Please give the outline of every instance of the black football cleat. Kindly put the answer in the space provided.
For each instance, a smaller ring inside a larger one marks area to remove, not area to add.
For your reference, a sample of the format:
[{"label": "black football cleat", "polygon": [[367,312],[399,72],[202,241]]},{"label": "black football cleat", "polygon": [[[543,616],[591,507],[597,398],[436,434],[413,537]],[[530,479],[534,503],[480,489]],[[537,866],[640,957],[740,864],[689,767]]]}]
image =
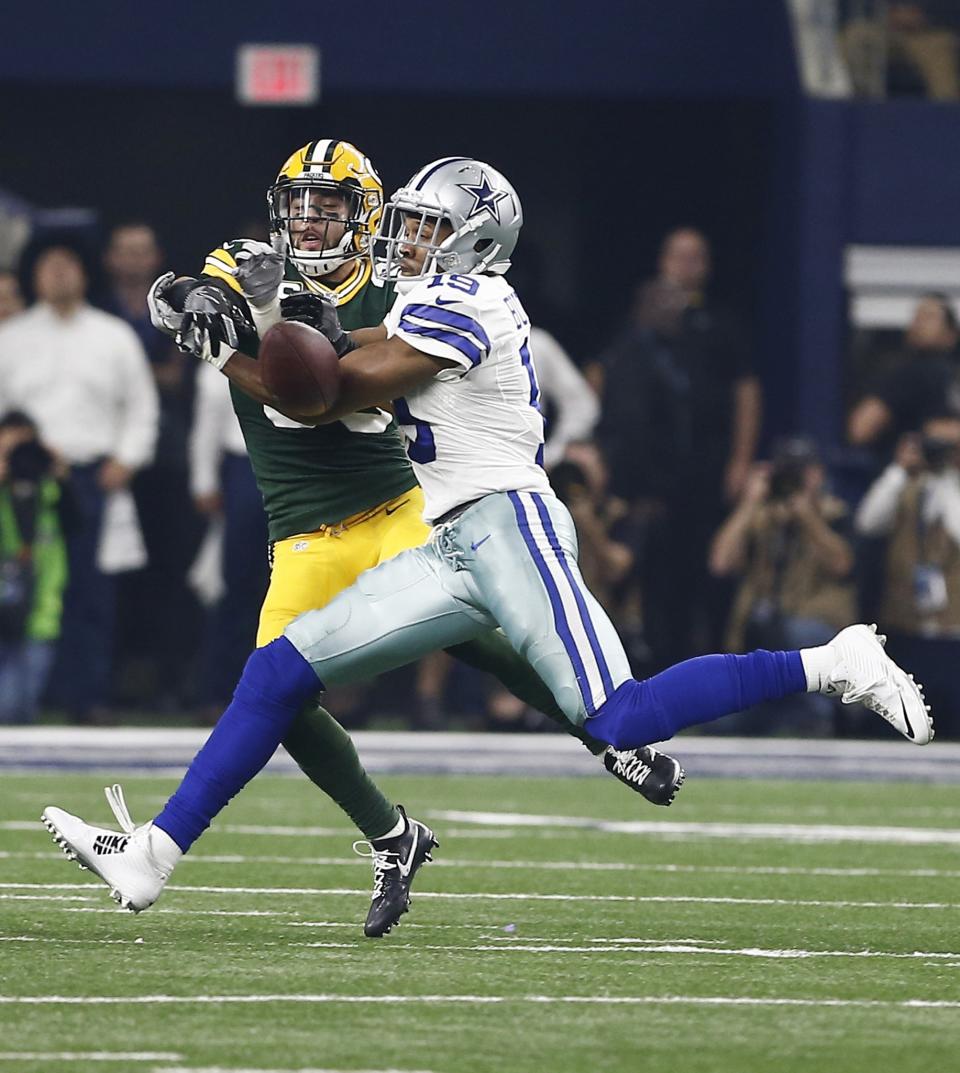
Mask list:
[{"label": "black football cleat", "polygon": [[[432,850],[440,845],[432,830],[424,824],[407,816],[403,807],[398,805],[398,810],[406,822],[406,830],[398,836],[368,841],[362,840],[354,843],[355,853],[372,858],[374,873],[374,885],[371,904],[364,927],[364,934],[369,937],[380,937],[386,934],[399,922],[400,918],[410,908],[410,889],[417,872],[425,861],[432,861]],[[370,852],[366,853],[359,847],[369,847]]]},{"label": "black football cleat", "polygon": [[684,782],[685,772],[678,760],[647,745],[639,748],[618,751],[609,745],[603,756],[603,763],[608,772],[654,805],[669,806]]}]

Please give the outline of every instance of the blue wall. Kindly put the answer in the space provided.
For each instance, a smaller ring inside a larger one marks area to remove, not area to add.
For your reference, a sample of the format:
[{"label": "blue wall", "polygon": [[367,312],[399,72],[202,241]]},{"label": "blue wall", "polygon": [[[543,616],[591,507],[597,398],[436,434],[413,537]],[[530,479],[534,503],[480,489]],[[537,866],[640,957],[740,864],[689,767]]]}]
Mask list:
[{"label": "blue wall", "polygon": [[788,24],[783,0],[447,0],[368,0],[354,3],[294,2],[165,0],[161,3],[59,3],[5,4],[0,45],[1,77],[45,82],[218,88],[232,85],[234,48],[241,42],[315,42],[323,51],[324,87],[334,90],[426,90],[480,93],[506,91],[588,94],[735,95],[776,94],[796,84]]},{"label": "blue wall", "polygon": [[793,266],[785,275],[793,294],[787,296],[785,314],[791,321],[795,338],[795,425],[828,441],[840,433],[846,312],[843,284],[843,251],[848,244],[960,246],[960,105],[913,100],[885,102],[804,102],[797,111],[791,145],[786,151],[792,162],[783,181],[784,209],[795,221],[795,232],[783,249],[792,252]]},{"label": "blue wall", "polygon": [[928,245],[960,245],[960,105],[903,100],[879,104],[861,102],[851,107],[850,177],[848,234],[850,241],[866,243]]}]

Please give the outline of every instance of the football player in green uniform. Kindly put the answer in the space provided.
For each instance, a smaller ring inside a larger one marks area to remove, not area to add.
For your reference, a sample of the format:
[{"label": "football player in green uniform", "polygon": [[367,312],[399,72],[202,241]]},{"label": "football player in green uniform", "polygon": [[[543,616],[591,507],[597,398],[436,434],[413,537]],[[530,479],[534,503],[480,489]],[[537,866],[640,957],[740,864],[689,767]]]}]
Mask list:
[{"label": "football player in green uniform", "polygon": [[[273,245],[245,240],[229,241],[208,256],[200,279],[174,281],[172,272],[157,280],[149,297],[154,324],[176,336],[182,348],[215,365],[228,377],[233,401],[268,515],[271,546],[271,579],[258,626],[257,647],[267,645],[301,612],[324,606],[366,570],[426,540],[430,531],[422,519],[423,499],[390,413],[377,407],[330,425],[302,425],[275,410],[253,364],[230,359],[235,350],[255,358],[260,337],[283,316],[321,325],[327,310],[334,309],[344,330],[343,349],[364,342],[362,328],[379,328],[394,301],[393,286],[372,281],[368,249],[382,210],[382,185],[369,159],[348,142],[324,138],[302,147],[288,159],[268,194]],[[384,935],[407,909],[411,882],[434,842],[432,832],[387,799],[363,769],[350,737],[326,710],[313,705],[300,714],[283,744],[309,778],[339,804],[369,840],[374,867],[374,895],[365,927],[367,935]],[[670,804],[684,777],[679,762],[651,748],[615,752],[566,721],[546,686],[497,630],[481,638],[450,650],[467,663],[495,674],[512,692],[580,738],[617,778],[655,804]],[[420,847],[411,863],[410,845]]]}]

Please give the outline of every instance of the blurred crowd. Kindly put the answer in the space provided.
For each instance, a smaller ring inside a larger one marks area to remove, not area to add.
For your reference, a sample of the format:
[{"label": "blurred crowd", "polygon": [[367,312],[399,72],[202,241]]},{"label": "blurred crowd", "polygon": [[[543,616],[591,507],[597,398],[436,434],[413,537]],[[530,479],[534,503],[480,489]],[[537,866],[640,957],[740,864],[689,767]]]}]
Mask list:
[{"label": "blurred crowd", "polygon": [[[545,463],[579,530],[583,576],[618,625],[639,677],[699,652],[815,646],[858,617],[876,618],[889,635],[889,650],[924,682],[942,734],[960,731],[960,690],[951,671],[960,655],[960,332],[951,304],[939,294],[919,296],[912,321],[902,335],[855,340],[845,445],[825,447],[801,436],[763,436],[763,395],[748,336],[738,316],[713,297],[710,240],[686,226],[664,236],[654,277],[638,282],[631,307],[597,354],[569,356],[560,340],[538,327],[531,340],[548,422]],[[79,724],[112,723],[134,711],[146,717],[212,721],[228,698],[252,644],[269,573],[265,517],[222,374],[186,359],[149,321],[145,295],[165,263],[151,226],[135,221],[115,228],[100,258],[69,236],[50,236],[26,249],[16,270],[0,274],[0,723],[30,723],[43,711]],[[334,691],[328,705],[348,726],[362,725],[375,713],[421,729],[448,726],[449,716],[501,728],[540,729],[541,718],[485,679],[440,654],[376,683]],[[820,696],[798,696],[777,732],[837,735],[871,730]],[[768,713],[758,709],[724,722],[727,731],[765,733]]]},{"label": "blurred crowd", "polygon": [[960,4],[955,0],[842,0],[840,43],[854,92],[861,96],[876,98],[891,96],[924,96],[935,100],[952,101],[960,100]]}]

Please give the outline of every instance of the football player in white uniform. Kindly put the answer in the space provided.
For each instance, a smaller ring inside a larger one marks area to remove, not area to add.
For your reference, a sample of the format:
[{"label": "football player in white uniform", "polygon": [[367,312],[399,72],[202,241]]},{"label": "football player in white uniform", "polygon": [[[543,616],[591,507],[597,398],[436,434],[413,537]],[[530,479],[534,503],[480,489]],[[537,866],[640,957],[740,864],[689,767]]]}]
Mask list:
[{"label": "football player in white uniform", "polygon": [[[230,705],[163,810],[151,823],[135,828],[118,795],[112,796],[127,837],[88,825],[60,809],[47,808],[44,819],[63,846],[104,879],[121,905],[139,911],[155,901],[177,861],[236,792],[267,762],[300,708],[327,685],[363,678],[499,627],[550,688],[568,719],[619,750],[664,740],[680,729],[796,692],[819,691],[866,704],[917,745],[932,740],[932,723],[920,689],[886,654],[874,627],[850,625],[825,646],[800,651],[698,656],[642,682],[633,678],[616,630],[583,582],[577,566],[577,537],[570,515],[551,489],[540,462],[544,439],[536,377],[527,346],[529,323],[518,297],[504,278],[522,221],[518,195],[499,171],[477,160],[453,156],[426,165],[392,198],[380,224],[374,271],[397,284],[399,296],[382,327],[353,332],[354,350],[342,358],[340,400],[324,413],[290,413],[294,419],[321,423],[392,398],[425,499],[425,517],[433,527],[430,541],[368,571],[322,610],[309,611],[292,622],[281,637],[252,654]],[[414,846],[401,870],[430,848]]]}]

